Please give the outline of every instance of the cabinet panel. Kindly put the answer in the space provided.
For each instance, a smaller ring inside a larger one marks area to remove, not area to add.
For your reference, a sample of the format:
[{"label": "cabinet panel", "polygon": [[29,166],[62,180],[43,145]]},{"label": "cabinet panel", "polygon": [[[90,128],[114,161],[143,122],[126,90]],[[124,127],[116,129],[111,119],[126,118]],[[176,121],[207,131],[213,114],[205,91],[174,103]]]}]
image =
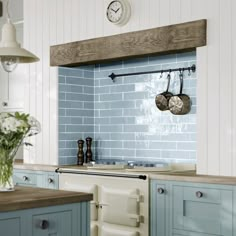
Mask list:
[{"label": "cabinet panel", "polygon": [[168,232],[168,225],[169,221],[168,219],[169,213],[168,194],[169,194],[168,187],[168,183],[161,181],[152,181],[151,186],[151,205],[150,210],[151,208],[151,213],[150,215],[151,219],[150,230],[151,236],[165,236],[169,235]]},{"label": "cabinet panel", "polygon": [[207,188],[207,186],[201,187],[179,186],[173,186],[172,190],[173,204],[173,229],[177,229],[182,230],[203,233],[219,235],[229,235],[229,233],[232,233],[232,206],[233,206],[232,202],[233,192],[230,190]]},{"label": "cabinet panel", "polygon": [[72,214],[69,210],[64,212],[54,213],[50,214],[34,215],[33,218],[33,236],[64,236],[64,235],[68,236],[72,236],[72,222],[71,224],[72,218]]},{"label": "cabinet panel", "polygon": [[0,235],[9,236],[24,236],[21,234],[20,219],[21,218],[14,218],[12,219],[8,219],[0,220]]}]

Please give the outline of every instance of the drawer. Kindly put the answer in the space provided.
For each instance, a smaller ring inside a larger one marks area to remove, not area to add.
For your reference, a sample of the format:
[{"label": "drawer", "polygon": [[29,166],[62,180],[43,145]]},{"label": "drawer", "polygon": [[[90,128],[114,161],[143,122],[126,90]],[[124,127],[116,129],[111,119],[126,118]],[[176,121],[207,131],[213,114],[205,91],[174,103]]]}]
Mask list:
[{"label": "drawer", "polygon": [[62,212],[58,212],[46,214],[34,215],[32,216],[33,226],[33,235],[36,236],[60,235],[64,236],[64,235],[68,236],[72,236],[72,212],[70,211],[64,211]]},{"label": "drawer", "polygon": [[44,186],[41,187],[45,187],[51,189],[58,189],[59,182],[58,181],[58,175],[54,173],[49,172],[45,172],[44,176],[43,174],[44,182]]},{"label": "drawer", "polygon": [[37,184],[37,175],[34,174],[29,172],[21,172],[15,171],[14,174],[14,183],[17,185],[32,186],[36,186]]},{"label": "drawer", "polygon": [[232,230],[232,209],[233,191],[217,188],[209,188],[206,186],[197,187],[183,186],[173,185],[172,190],[173,197],[172,201],[173,207],[173,229],[176,229],[201,233],[213,234],[218,235],[228,235],[229,231]]}]

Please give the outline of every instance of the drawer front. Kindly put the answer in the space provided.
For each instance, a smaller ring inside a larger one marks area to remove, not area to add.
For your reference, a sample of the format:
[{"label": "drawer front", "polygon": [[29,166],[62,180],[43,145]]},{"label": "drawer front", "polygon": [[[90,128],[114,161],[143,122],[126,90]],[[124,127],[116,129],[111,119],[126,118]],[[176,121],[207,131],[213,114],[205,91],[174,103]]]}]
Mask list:
[{"label": "drawer front", "polygon": [[72,212],[70,211],[66,211],[62,212],[59,212],[47,214],[34,215],[32,219],[33,221],[33,236],[52,236],[50,235],[57,236],[64,236],[64,235],[68,236],[72,236]]},{"label": "drawer front", "polygon": [[232,231],[232,206],[233,192],[229,190],[216,189],[204,187],[175,186],[173,186],[172,190],[173,198],[172,202],[173,206],[173,228],[183,230],[219,235],[231,235]]},{"label": "drawer front", "polygon": [[35,186],[36,188],[37,182],[37,175],[33,173],[27,172],[22,172],[14,171],[14,182],[16,185],[31,186]]},{"label": "drawer front", "polygon": [[44,185],[43,187],[51,189],[58,189],[59,183],[58,179],[58,175],[56,173],[46,172],[45,173],[43,176],[44,180]]}]

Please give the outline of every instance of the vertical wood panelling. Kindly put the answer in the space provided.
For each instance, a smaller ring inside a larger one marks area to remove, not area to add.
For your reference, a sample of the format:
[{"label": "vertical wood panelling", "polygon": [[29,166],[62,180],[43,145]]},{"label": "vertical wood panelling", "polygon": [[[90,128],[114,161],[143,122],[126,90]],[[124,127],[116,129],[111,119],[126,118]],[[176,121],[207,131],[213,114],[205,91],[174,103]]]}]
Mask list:
[{"label": "vertical wood panelling", "polygon": [[140,9],[142,9],[142,11],[140,11],[139,18],[140,16],[139,23],[139,30],[150,28],[150,20],[149,16],[150,12],[150,1],[140,1],[139,5]]},{"label": "vertical wood panelling", "polygon": [[231,44],[232,42],[232,48],[231,52],[232,52],[231,56],[232,74],[231,73],[232,87],[232,175],[235,176],[236,176],[236,92],[235,94],[236,88],[236,67],[235,69],[236,61],[236,14],[234,14],[236,11],[236,1],[232,1],[231,4],[231,17],[232,15],[231,22],[231,27],[232,39]]},{"label": "vertical wood panelling", "polygon": [[188,19],[191,19],[192,13],[192,1],[190,0],[181,0],[180,4],[181,18],[181,22],[185,22],[190,20]]},{"label": "vertical wood panelling", "polygon": [[159,22],[161,27],[162,26],[170,24],[170,0],[160,0],[159,14],[160,16],[159,15],[160,22]]},{"label": "vertical wood panelling", "polygon": [[[42,103],[43,108],[42,113],[42,138],[43,136],[42,143],[43,141],[42,148],[42,153],[43,163],[53,163],[53,159],[54,158],[49,155],[49,147],[51,147],[47,144],[50,143],[49,140],[50,135],[49,128],[50,113],[49,104],[50,99],[49,94],[49,88],[50,90],[49,83],[50,79],[49,75],[50,69],[48,66],[49,62],[49,51],[48,51],[50,39],[49,32],[50,28],[50,24],[47,22],[50,22],[49,18],[49,14],[53,16],[51,17],[56,17],[56,10],[55,6],[52,8],[48,7],[47,0],[43,0],[42,2],[44,15],[43,16],[42,21],[43,26],[47,26],[48,27],[44,27],[42,38],[43,45],[42,48],[43,53],[42,56],[42,60],[43,62],[42,67],[43,77],[42,81],[43,87],[42,95],[43,101],[42,99],[43,105]],[[55,4],[55,0],[51,0],[49,5],[54,2]],[[49,8],[50,10],[51,8],[50,13],[49,12]],[[54,24],[54,29],[56,28]],[[53,145],[52,148],[54,147]]]},{"label": "vertical wood panelling", "polygon": [[[25,0],[24,13],[25,21],[24,40],[26,47],[36,53],[43,49],[41,65],[30,65],[26,86],[25,98],[25,109],[33,115],[41,115],[43,127],[48,132],[43,131],[43,143],[41,148],[40,141],[37,141],[37,161],[33,151],[24,157],[27,163],[30,159],[39,162],[55,164],[57,160],[57,147],[58,143],[57,126],[57,102],[58,98],[57,91],[57,69],[48,67],[48,57],[47,46],[73,41],[109,35],[172,24],[204,18],[208,20],[208,31],[207,46],[197,49],[197,74],[198,78],[197,91],[197,118],[198,126],[197,151],[198,173],[220,175],[236,175],[236,110],[234,92],[236,90],[235,71],[232,65],[236,64],[236,32],[235,28],[236,16],[230,14],[236,7],[236,3],[231,0],[131,0],[132,13],[130,21],[124,26],[115,26],[107,21],[105,14],[109,0],[55,0],[45,1],[42,14],[43,36],[36,39],[35,35],[39,35],[35,17],[41,17],[36,10],[36,0]],[[42,81],[42,87],[36,91],[36,84]],[[39,156],[49,155],[51,159]],[[40,153],[39,148],[43,149],[47,150]],[[40,39],[44,42],[40,47]],[[48,31],[43,28],[49,26]],[[45,6],[49,7],[48,12]],[[34,137],[32,140],[34,145]]]},{"label": "vertical wood panelling", "polygon": [[[36,67],[36,63],[34,63],[29,65],[29,99],[29,113],[33,116],[37,118],[36,115],[36,72],[37,74]],[[35,19],[36,12],[36,8],[35,1],[29,1],[28,4],[28,8],[25,10],[29,11],[29,17],[30,21],[29,28],[30,32],[29,41],[28,47],[27,47],[30,51],[35,52],[36,44],[36,17]],[[28,150],[27,161],[29,163],[33,163],[37,156],[36,155],[36,147],[37,149],[36,142],[36,137],[34,136],[30,138],[29,137],[29,141],[33,146],[32,148],[30,147],[25,150]]]},{"label": "vertical wood panelling", "polygon": [[150,1],[149,16],[149,20],[150,28],[158,27],[159,25],[159,20],[160,22],[159,15],[160,4],[160,0],[148,0]]},{"label": "vertical wood panelling", "polygon": [[[49,157],[43,157],[46,159],[44,162],[52,164],[57,164],[58,162],[58,69],[54,67],[55,68],[50,68],[49,74],[49,78],[43,78],[49,80],[49,87],[45,89],[47,89],[47,96],[48,96],[45,102],[46,104],[47,102],[49,107],[48,114],[44,114],[48,116],[48,120],[47,120],[49,127],[47,131],[49,134],[48,138],[45,141],[45,146],[50,149],[49,150]],[[57,6],[58,2],[57,0],[50,0],[49,19],[49,28],[50,26],[49,35],[49,45],[53,45],[57,44],[57,27],[58,23],[57,18],[58,17],[57,12],[57,8],[54,7]],[[45,63],[45,67],[46,67],[50,64]],[[49,51],[48,53],[48,58],[49,56]]]},{"label": "vertical wood panelling", "polygon": [[[40,60],[40,61],[36,63],[36,68],[37,72],[35,77],[36,81],[35,89],[36,91],[36,116],[38,120],[42,125],[43,129],[44,129],[42,121],[43,109],[42,99],[43,93],[43,82],[42,78],[43,68],[43,60]],[[43,31],[43,19],[45,16],[43,17],[42,1],[35,1],[36,7],[36,23],[35,28],[37,29],[36,32],[36,46],[35,50],[36,54],[38,57],[43,59],[43,51],[42,53],[43,47],[43,40],[42,40],[44,32]],[[43,131],[37,135],[36,140],[37,158],[40,163],[42,163],[42,148],[38,148],[42,146],[42,140],[43,134],[42,136]]]},{"label": "vertical wood panelling", "polygon": [[64,43],[64,19],[65,17],[69,17],[70,16],[65,16],[64,11],[64,1],[66,0],[57,0],[56,8],[57,10],[57,15],[56,19],[57,19],[56,23],[57,35],[57,44],[61,44]]},{"label": "vertical wood panelling", "polygon": [[130,25],[130,31],[137,31],[139,29],[140,17],[139,11],[138,8],[139,10],[140,1],[143,1],[141,0],[130,0],[131,8],[132,10],[132,14],[130,19],[128,23],[126,23]]},{"label": "vertical wood panelling", "polygon": [[96,37],[102,37],[104,34],[104,27],[103,23],[104,13],[103,8],[104,10],[104,1],[99,0],[95,0],[95,5],[94,3],[96,11],[95,17],[94,21],[95,19],[95,33]]},{"label": "vertical wood panelling", "polygon": [[170,24],[173,24],[180,23],[181,19],[181,0],[170,0]]},{"label": "vertical wood panelling", "polygon": [[95,28],[95,24],[94,17],[96,12],[94,0],[87,0],[87,10],[88,8],[86,16],[87,28],[87,38],[94,38],[96,34]]},{"label": "vertical wood panelling", "polygon": [[79,9],[79,1],[77,0],[71,0],[71,30],[72,28],[71,37],[72,41],[75,41],[79,39],[80,38],[79,35],[79,13],[78,15]]},{"label": "vertical wood panelling", "polygon": [[87,38],[86,36],[87,30],[86,13],[87,15],[86,1],[82,0],[78,0],[79,2],[79,20],[78,25],[80,32],[79,30],[80,34],[79,32],[80,38],[78,39],[83,40]]},{"label": "vertical wood panelling", "polygon": [[71,42],[72,38],[71,35],[72,37],[72,17],[71,13],[72,9],[71,8],[72,0],[64,0],[64,5],[63,10],[64,8],[63,15],[61,16],[63,20],[64,30],[62,33],[63,33],[64,37],[64,41],[63,41],[64,43]]},{"label": "vertical wood panelling", "polygon": [[[232,31],[231,24],[231,0],[220,1],[220,62],[220,94],[219,92],[220,102],[219,106],[220,112],[220,175],[232,175],[232,142],[231,144],[232,136],[232,119],[231,115],[232,109],[232,86],[231,61],[232,59],[231,54],[232,36],[231,29]],[[230,45],[226,48],[225,45]]]},{"label": "vertical wood panelling", "polygon": [[220,66],[219,55],[220,57],[219,50],[220,43],[219,34],[220,25],[219,8],[219,0],[208,0],[202,7],[206,7],[208,10],[208,37],[207,41],[208,47],[208,93],[208,100],[207,98],[208,106],[208,167],[208,174],[213,175],[218,175],[220,168],[220,134],[219,130],[220,124],[220,91],[220,79],[219,70]]},{"label": "vertical wood panelling", "polygon": [[[208,158],[207,160],[208,152],[208,122],[207,124],[208,118],[208,102],[207,104],[208,96],[208,46],[197,48],[197,174],[208,174]],[[207,13],[208,9],[205,7],[203,7],[206,1],[202,0],[197,1],[193,0],[191,2],[191,10],[190,8],[191,16],[191,20],[207,18]]]}]

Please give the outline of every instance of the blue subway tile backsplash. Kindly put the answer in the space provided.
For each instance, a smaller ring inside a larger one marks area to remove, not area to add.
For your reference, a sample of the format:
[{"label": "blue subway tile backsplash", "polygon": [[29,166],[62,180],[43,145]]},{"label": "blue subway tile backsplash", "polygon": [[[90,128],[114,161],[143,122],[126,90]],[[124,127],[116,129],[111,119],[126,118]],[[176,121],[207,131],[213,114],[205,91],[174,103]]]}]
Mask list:
[{"label": "blue subway tile backsplash", "polygon": [[[59,68],[59,164],[77,164],[77,139],[84,139],[89,136],[93,138],[92,149],[94,159],[109,159],[153,161],[157,162],[161,161],[166,162],[174,161],[187,162],[196,162],[196,87],[197,83],[196,72],[189,75],[188,71],[184,71],[184,87],[183,92],[191,96],[192,108],[189,114],[181,116],[172,115],[169,111],[162,112],[158,110],[155,104],[155,99],[156,95],[166,90],[167,80],[166,81],[167,73],[159,74],[150,74],[116,78],[114,82],[107,76],[112,73],[125,73],[172,68],[186,67],[196,63],[196,51],[192,52],[160,56],[154,56],[129,60],[93,65],[95,66],[84,66],[77,68]],[[172,72],[170,90],[174,94],[179,94],[179,77],[178,72]]]}]

